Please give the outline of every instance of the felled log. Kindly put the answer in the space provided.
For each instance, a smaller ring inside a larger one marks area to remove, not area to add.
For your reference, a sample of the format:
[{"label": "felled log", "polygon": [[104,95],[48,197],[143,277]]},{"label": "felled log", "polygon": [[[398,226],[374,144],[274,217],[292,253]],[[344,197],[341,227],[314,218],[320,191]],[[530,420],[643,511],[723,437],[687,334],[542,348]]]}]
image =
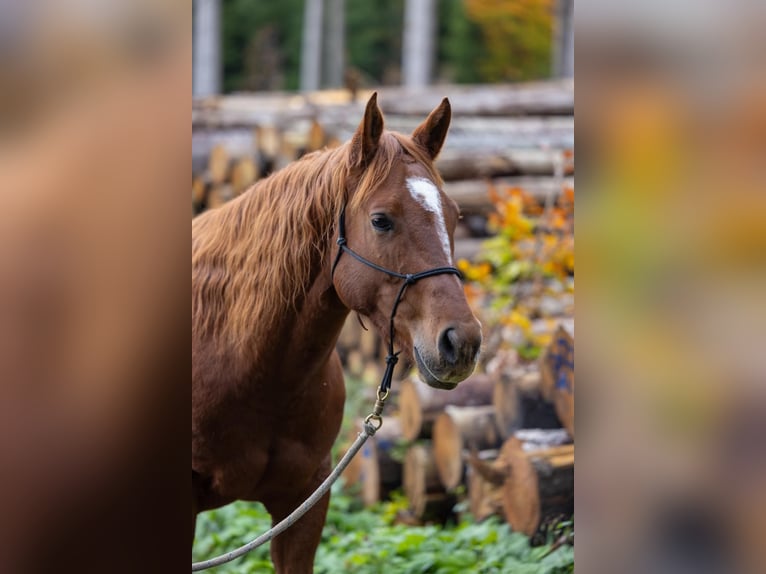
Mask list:
[{"label": "felled log", "polygon": [[510,438],[518,429],[527,428],[558,428],[562,426],[553,403],[547,401],[541,392],[541,376],[538,370],[528,371],[516,370],[509,373],[501,372],[495,373],[495,379],[492,401],[495,411],[497,427],[503,438]]},{"label": "felled log", "polygon": [[516,115],[572,115],[574,108],[574,88],[572,80],[554,80],[543,82],[532,82],[521,84],[503,84],[476,86],[436,85],[431,88],[419,91],[416,96],[408,88],[392,87],[380,89],[380,103],[384,114],[395,114],[424,116],[437,106],[445,94],[449,96],[455,115],[511,116]]},{"label": "felled log", "polygon": [[214,185],[209,191],[207,196],[206,207],[208,209],[215,209],[223,205],[235,197],[235,193],[231,185],[223,183],[225,184]]},{"label": "felled log", "polygon": [[337,343],[337,347],[340,353],[342,360],[345,360],[346,354],[352,350],[357,349],[362,328],[355,314],[350,314],[347,318],[339,335]]},{"label": "felled log", "polygon": [[[466,115],[505,118],[509,116],[525,117],[534,116],[572,116],[574,112],[574,86],[572,80],[555,80],[545,82],[502,84],[474,86],[440,84],[419,90],[416,94],[404,87],[378,87],[380,105],[387,116],[398,115],[424,117],[437,106],[445,95],[449,96],[456,119]],[[332,119],[336,121],[351,117],[357,117],[371,94],[372,90],[359,90],[357,97],[349,97],[349,90],[326,90],[297,95],[289,93],[261,92],[218,97],[213,102],[198,100],[192,101],[192,124],[195,129],[210,126],[235,127],[245,125],[249,122],[266,123],[306,120],[318,117],[322,123]]]},{"label": "felled log", "polygon": [[210,182],[214,185],[222,184],[227,181],[231,162],[228,151],[224,146],[219,144],[213,147],[209,155],[207,172]]},{"label": "felled log", "polygon": [[527,450],[519,438],[513,437],[505,442],[496,459],[474,453],[469,456],[470,471],[468,483],[469,491],[469,503],[472,514],[478,519],[500,512],[513,529],[531,536],[535,533],[543,520],[549,516],[572,515],[574,507],[574,445],[562,445],[544,449]]},{"label": "felled log", "polygon": [[378,334],[374,329],[371,328],[366,330],[362,328],[359,332],[358,347],[363,354],[365,358],[370,359],[378,358],[381,344],[380,336]]},{"label": "felled log", "polygon": [[207,198],[211,186],[209,178],[202,175],[192,178],[192,205],[193,213],[196,214],[202,212],[207,206]]},{"label": "felled log", "polygon": [[231,175],[230,182],[235,194],[238,195],[248,189],[259,177],[259,171],[255,162],[250,157],[242,157],[235,161],[231,171]]},{"label": "felled log", "polygon": [[544,353],[540,360],[541,384],[541,393],[545,398],[553,403],[558,417],[571,436],[574,438],[574,337],[565,327],[560,325],[555,332],[551,343]]},{"label": "felled log", "polygon": [[464,458],[469,450],[482,450],[498,448],[502,440],[495,423],[494,409],[491,405],[475,407],[457,407],[448,405],[436,419],[433,428],[433,451],[439,479],[446,490],[452,490],[462,483],[464,475]]},{"label": "felled log", "polygon": [[344,364],[346,372],[351,375],[358,378],[362,376],[366,367],[366,362],[363,354],[357,349],[353,349],[345,353]]},{"label": "felled log", "polygon": [[321,124],[315,119],[313,119],[310,126],[306,145],[306,153],[308,153],[322,149],[325,145],[327,141],[327,136]]},{"label": "felled log", "polygon": [[385,422],[372,438],[368,439],[361,453],[361,467],[359,479],[361,483],[361,495],[365,506],[371,506],[387,498],[391,492],[402,486],[402,463],[392,456],[392,450],[401,439],[401,428],[397,419],[393,417],[387,417]]},{"label": "felled log", "polygon": [[406,378],[400,385],[399,404],[400,417],[402,426],[402,434],[405,440],[410,441],[418,438],[430,438],[434,421],[447,405],[472,406],[491,405],[494,383],[490,377],[484,374],[474,374],[459,384],[454,390],[441,390],[430,387],[415,377]]},{"label": "felled log", "polygon": [[435,521],[442,521],[450,515],[456,502],[455,496],[445,491],[439,479],[432,451],[423,445],[415,444],[408,449],[404,462],[402,471],[403,479],[403,490],[409,502],[409,509],[415,517],[424,522]]},{"label": "felled log", "polygon": [[[436,161],[436,166],[442,176],[446,181],[507,176],[538,175],[536,176],[554,175],[557,162],[561,156],[562,150],[508,148],[504,150],[489,151],[485,149],[464,149],[446,148]],[[564,171],[564,175],[570,175],[574,173],[571,163]]]}]

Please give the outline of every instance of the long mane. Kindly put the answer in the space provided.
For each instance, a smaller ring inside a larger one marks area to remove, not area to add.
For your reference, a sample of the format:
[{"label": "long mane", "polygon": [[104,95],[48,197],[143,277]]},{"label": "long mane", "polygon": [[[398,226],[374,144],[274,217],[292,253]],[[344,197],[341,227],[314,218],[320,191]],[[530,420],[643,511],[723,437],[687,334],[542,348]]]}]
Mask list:
[{"label": "long mane", "polygon": [[212,338],[217,344],[239,348],[248,344],[255,332],[270,332],[289,308],[295,308],[313,280],[312,273],[316,273],[325,262],[338,217],[345,202],[350,201],[352,209],[361,204],[386,179],[403,151],[424,165],[438,184],[442,182],[423,150],[409,138],[390,132],[383,132],[378,151],[354,184],[353,197],[349,197],[350,178],[354,177],[348,161],[350,144],[310,154],[256,184],[239,197],[220,208],[205,213],[192,220],[192,338]]}]

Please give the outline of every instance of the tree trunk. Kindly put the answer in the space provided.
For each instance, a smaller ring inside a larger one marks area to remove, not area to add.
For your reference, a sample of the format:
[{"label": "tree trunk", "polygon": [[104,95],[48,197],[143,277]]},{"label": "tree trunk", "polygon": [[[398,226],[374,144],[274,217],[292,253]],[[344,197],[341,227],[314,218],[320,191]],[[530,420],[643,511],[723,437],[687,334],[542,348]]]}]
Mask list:
[{"label": "tree trunk", "polygon": [[195,97],[209,97],[221,93],[221,49],[220,0],[197,0],[194,4],[194,39],[193,43],[194,61],[193,93]]},{"label": "tree trunk", "polygon": [[301,58],[300,69],[300,88],[303,92],[316,90],[320,87],[322,44],[323,14],[323,0],[305,0]]},{"label": "tree trunk", "polygon": [[430,84],[434,55],[434,29],[435,11],[434,0],[405,0],[405,6],[402,54],[402,73],[404,86],[410,88],[422,88]]},{"label": "tree trunk", "polygon": [[433,429],[433,450],[439,478],[446,490],[452,490],[462,483],[464,475],[464,458],[467,451],[498,448],[502,440],[495,423],[494,407],[490,406],[462,407],[449,406],[436,418]]},{"label": "tree trunk", "polygon": [[338,88],[343,86],[345,66],[345,0],[328,0],[327,4],[326,21],[327,34],[325,68],[325,87]]},{"label": "tree trunk", "polygon": [[430,387],[414,377],[401,381],[399,397],[399,408],[402,427],[402,433],[405,440],[410,441],[420,438],[427,438],[431,436],[433,424],[436,418],[448,404],[462,406],[481,406],[491,404],[494,384],[489,376],[482,374],[476,374],[461,382],[454,390],[440,390]]}]

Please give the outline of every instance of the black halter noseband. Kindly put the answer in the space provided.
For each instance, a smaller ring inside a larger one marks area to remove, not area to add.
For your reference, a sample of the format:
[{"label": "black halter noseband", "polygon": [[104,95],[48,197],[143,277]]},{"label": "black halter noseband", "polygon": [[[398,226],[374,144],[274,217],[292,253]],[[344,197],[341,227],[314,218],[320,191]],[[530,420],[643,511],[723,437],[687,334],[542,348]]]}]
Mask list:
[{"label": "black halter noseband", "polygon": [[402,351],[394,352],[394,338],[395,330],[394,321],[398,307],[408,286],[412,285],[422,279],[444,274],[453,274],[462,279],[462,274],[457,268],[449,266],[439,267],[413,274],[405,274],[387,269],[363,257],[348,247],[345,235],[345,204],[339,217],[338,234],[338,250],[332,268],[331,275],[333,276],[342,255],[345,252],[365,265],[390,276],[398,278],[404,281],[395,300],[390,317],[390,335],[388,345],[388,354],[386,358],[386,369],[380,384],[379,395],[387,395],[391,385],[394,368],[398,361],[398,356]]}]

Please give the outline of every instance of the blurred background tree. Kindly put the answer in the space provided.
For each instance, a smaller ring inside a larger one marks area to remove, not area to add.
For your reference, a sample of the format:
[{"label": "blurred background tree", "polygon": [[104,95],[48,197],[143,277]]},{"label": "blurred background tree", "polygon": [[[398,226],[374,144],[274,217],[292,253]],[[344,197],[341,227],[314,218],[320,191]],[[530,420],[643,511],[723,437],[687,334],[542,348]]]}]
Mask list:
[{"label": "blurred background tree", "polygon": [[[542,79],[551,76],[554,20],[556,0],[437,0],[435,12],[435,81],[463,83],[488,83]],[[223,87],[225,92],[260,90],[295,90],[299,88],[301,41],[304,13],[304,0],[282,0],[275,2],[252,0],[223,0],[222,9]],[[325,23],[333,17],[333,5],[345,10],[345,47],[347,71],[356,75],[367,85],[392,85],[401,82],[402,39],[405,0],[346,0],[336,4],[325,2]],[[327,78],[321,84],[327,87]]]}]

